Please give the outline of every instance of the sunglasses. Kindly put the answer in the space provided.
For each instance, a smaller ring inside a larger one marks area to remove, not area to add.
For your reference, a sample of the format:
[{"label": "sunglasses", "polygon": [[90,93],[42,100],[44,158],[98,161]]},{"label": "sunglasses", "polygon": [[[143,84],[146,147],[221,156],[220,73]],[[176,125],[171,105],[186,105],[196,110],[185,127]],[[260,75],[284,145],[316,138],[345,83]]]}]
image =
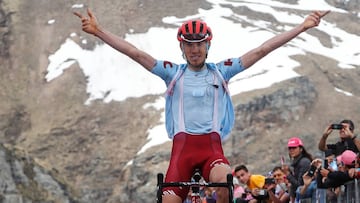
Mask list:
[{"label": "sunglasses", "polygon": [[209,34],[205,33],[207,34],[198,33],[200,34],[187,34],[181,35],[181,37],[184,41],[189,42],[200,42],[206,40],[209,36]]}]

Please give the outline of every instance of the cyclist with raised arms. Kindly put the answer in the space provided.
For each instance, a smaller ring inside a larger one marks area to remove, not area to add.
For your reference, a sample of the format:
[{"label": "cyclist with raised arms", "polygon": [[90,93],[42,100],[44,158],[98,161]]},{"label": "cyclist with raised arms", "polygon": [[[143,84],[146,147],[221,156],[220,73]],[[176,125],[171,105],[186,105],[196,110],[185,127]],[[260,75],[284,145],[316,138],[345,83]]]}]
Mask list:
[{"label": "cyclist with raised arms", "polygon": [[[189,181],[195,168],[199,168],[205,180],[212,182],[226,182],[226,175],[232,172],[228,161],[223,154],[222,141],[229,135],[234,123],[234,112],[227,84],[232,77],[248,68],[272,51],[278,48],[308,29],[318,25],[322,17],[330,11],[323,12],[319,11],[312,12],[302,23],[290,30],[271,38],[258,47],[251,50],[240,57],[227,59],[218,63],[207,63],[206,60],[213,35],[209,26],[201,20],[191,20],[183,23],[178,30],[177,38],[186,63],[180,65],[167,61],[158,60],[119,37],[100,27],[94,14],[88,9],[87,16],[74,12],[82,20],[82,30],[99,38],[115,49],[131,58],[152,73],[163,79],[167,86],[166,103],[166,129],[169,137],[173,143],[169,167],[166,174],[165,182],[172,182]],[[188,193],[188,188],[171,187],[163,189],[163,203],[181,203]],[[228,202],[228,188],[217,188],[217,203]]]}]

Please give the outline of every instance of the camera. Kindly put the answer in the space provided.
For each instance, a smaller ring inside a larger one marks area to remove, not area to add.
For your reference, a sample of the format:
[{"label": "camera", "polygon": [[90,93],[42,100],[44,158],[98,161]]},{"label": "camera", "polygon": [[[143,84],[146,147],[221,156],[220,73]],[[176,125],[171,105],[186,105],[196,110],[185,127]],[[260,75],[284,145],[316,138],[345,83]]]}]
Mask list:
[{"label": "camera", "polygon": [[264,189],[260,189],[259,191],[259,195],[266,195],[267,193],[268,192]]},{"label": "camera", "polygon": [[331,127],[331,129],[340,130],[344,127],[343,126],[342,124],[332,124]]},{"label": "camera", "polygon": [[265,184],[275,184],[275,179],[273,178],[265,178]]},{"label": "camera", "polygon": [[310,177],[313,177],[317,168],[315,167],[317,166],[311,165],[309,170],[308,171],[307,175]]}]

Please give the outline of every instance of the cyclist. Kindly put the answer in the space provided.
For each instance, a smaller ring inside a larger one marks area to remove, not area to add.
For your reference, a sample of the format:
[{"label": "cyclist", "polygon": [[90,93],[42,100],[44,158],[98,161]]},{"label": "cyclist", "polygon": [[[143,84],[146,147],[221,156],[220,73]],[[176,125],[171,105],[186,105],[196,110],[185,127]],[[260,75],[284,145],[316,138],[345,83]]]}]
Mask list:
[{"label": "cyclist", "polygon": [[[221,141],[227,137],[234,125],[234,111],[226,83],[235,75],[250,67],[264,56],[286,43],[308,29],[318,25],[322,17],[330,11],[323,12],[317,11],[311,13],[302,23],[291,30],[278,35],[270,39],[258,47],[237,58],[227,59],[216,64],[205,62],[207,57],[213,35],[210,28],[205,22],[198,20],[191,20],[184,23],[178,30],[177,38],[186,63],[180,65],[167,61],[157,60],[145,52],[140,50],[125,40],[100,27],[94,14],[88,9],[87,16],[74,12],[82,21],[82,30],[99,38],[115,49],[131,58],[152,73],[163,79],[168,87],[166,99],[166,127],[169,138],[173,139],[173,144],[169,166],[166,175],[165,182],[172,182],[189,181],[195,168],[200,168],[204,179],[211,182],[226,182],[226,175],[231,172],[228,160],[224,157]],[[163,192],[163,202],[180,203],[185,199],[188,193],[188,188],[165,188]],[[228,202],[228,192],[226,188],[217,188],[217,202]]]}]

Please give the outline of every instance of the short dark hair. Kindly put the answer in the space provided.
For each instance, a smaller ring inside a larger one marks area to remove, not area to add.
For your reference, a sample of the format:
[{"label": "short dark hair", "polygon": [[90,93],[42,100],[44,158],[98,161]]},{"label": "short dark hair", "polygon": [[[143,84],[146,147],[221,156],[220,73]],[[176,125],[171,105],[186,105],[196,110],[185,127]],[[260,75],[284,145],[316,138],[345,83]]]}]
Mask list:
[{"label": "short dark hair", "polygon": [[349,129],[352,131],[354,131],[355,127],[354,128],[354,124],[351,120],[347,119],[342,120],[340,123],[344,123],[349,124]]},{"label": "short dark hair", "polygon": [[279,170],[283,172],[284,172],[281,166],[275,166],[272,171],[273,174],[275,171]]},{"label": "short dark hair", "polygon": [[244,165],[239,165],[235,167],[234,171],[235,173],[241,170],[245,170],[243,171],[248,172],[248,170],[246,166]]}]

